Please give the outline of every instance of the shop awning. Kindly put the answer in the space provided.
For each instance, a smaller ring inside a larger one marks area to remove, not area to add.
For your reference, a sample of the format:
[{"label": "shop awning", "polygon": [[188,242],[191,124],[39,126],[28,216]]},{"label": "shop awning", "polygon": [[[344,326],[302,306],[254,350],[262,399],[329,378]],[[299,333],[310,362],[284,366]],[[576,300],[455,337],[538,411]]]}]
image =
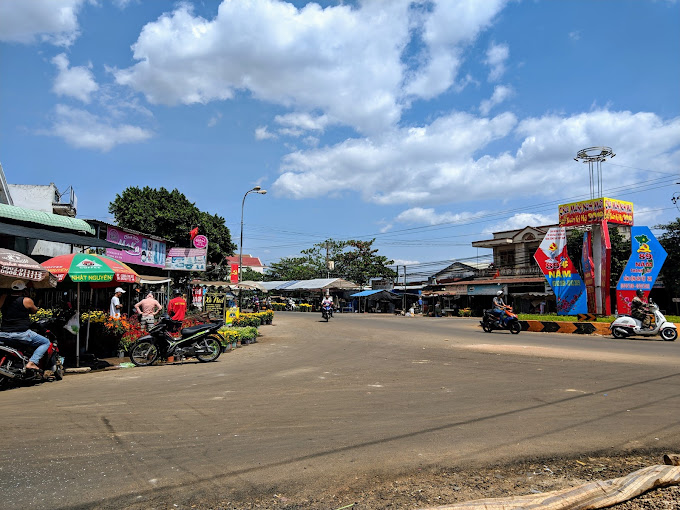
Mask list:
[{"label": "shop awning", "polygon": [[370,300],[378,301],[379,300],[394,301],[398,301],[402,299],[402,296],[387,290],[380,289],[378,290],[365,290],[351,295],[350,297],[366,297]]},{"label": "shop awning", "polygon": [[170,278],[160,276],[142,275],[140,273],[140,284],[153,285],[159,285],[168,283],[173,280]]},{"label": "shop awning", "polygon": [[62,229],[94,235],[96,230],[84,220],[61,215],[4,204],[0,204],[0,218],[33,224],[37,226],[43,226]]},{"label": "shop awning", "polygon": [[56,242],[86,247],[98,247],[120,249],[120,246],[105,240],[90,236],[77,234],[76,232],[60,232],[39,228],[0,222],[0,234],[19,237]]}]

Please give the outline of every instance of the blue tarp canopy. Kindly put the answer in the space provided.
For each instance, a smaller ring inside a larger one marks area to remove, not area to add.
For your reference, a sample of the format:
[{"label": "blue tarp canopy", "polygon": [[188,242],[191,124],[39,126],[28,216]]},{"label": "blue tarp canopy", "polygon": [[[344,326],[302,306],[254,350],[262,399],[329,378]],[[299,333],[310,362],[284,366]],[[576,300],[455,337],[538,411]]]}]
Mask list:
[{"label": "blue tarp canopy", "polygon": [[351,297],[369,297],[373,300],[398,300],[402,297],[390,291],[382,289],[378,290],[367,290],[356,293],[351,295]]}]

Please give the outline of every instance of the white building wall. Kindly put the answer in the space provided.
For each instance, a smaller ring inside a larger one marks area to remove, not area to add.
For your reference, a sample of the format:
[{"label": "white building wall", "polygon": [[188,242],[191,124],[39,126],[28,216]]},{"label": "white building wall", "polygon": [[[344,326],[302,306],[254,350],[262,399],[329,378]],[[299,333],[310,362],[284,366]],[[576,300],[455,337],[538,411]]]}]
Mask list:
[{"label": "white building wall", "polygon": [[8,186],[15,206],[45,212],[52,214],[54,212],[53,207],[53,203],[58,202],[57,197],[57,187],[52,183],[49,185],[25,185],[9,184]]}]

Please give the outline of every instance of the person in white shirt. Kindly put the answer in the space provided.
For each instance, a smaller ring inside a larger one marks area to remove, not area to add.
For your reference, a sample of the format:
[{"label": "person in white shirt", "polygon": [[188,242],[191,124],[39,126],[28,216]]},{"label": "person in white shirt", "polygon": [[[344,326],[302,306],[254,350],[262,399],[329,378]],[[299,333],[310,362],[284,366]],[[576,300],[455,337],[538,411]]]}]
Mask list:
[{"label": "person in white shirt", "polygon": [[114,296],[111,298],[109,315],[113,318],[120,318],[121,315],[122,305],[120,301],[120,298],[126,291],[119,287],[118,286],[115,290]]}]

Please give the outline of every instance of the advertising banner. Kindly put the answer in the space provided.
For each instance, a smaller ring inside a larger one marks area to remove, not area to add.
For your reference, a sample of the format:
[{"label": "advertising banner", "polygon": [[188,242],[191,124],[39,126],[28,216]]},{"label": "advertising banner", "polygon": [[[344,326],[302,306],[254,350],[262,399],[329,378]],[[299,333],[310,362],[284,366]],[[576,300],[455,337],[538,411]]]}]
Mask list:
[{"label": "advertising banner", "polygon": [[562,226],[580,226],[594,224],[604,221],[624,225],[633,226],[633,203],[603,197],[591,200],[559,205],[559,224]]},{"label": "advertising banner", "polygon": [[596,313],[595,293],[594,266],[592,256],[592,234],[590,230],[586,232],[584,232],[582,250],[582,265],[584,276],[584,282],[586,287],[587,293],[588,313]]},{"label": "advertising banner", "polygon": [[606,221],[601,221],[601,242],[600,246],[601,250],[600,264],[601,262],[600,273],[601,302],[603,314],[607,316],[611,314],[611,285],[610,281],[611,269],[611,245],[608,226]]},{"label": "advertising banner", "polygon": [[203,303],[204,289],[201,287],[194,287],[192,290],[192,305],[200,310],[204,309],[203,308]]},{"label": "advertising banner", "polygon": [[666,252],[647,226],[633,226],[631,230],[631,237],[632,253],[622,273],[617,285],[617,314],[630,314],[630,304],[638,289],[642,289],[647,297],[655,282],[667,256]]},{"label": "advertising banner", "polygon": [[212,316],[217,317],[224,319],[225,315],[225,311],[227,300],[226,293],[207,293],[204,297],[204,306],[203,311],[212,314]]},{"label": "advertising banner", "polygon": [[185,248],[171,248],[168,252],[165,262],[165,269],[170,270],[197,271],[205,271],[207,258],[207,249]]},{"label": "advertising banner", "polygon": [[163,242],[156,241],[141,235],[132,233],[123,229],[109,226],[107,229],[107,241],[121,245],[121,250],[108,248],[106,250],[106,256],[122,262],[163,268],[165,266],[166,254],[166,244]]},{"label": "advertising banner", "polygon": [[238,283],[239,277],[239,265],[237,264],[231,264],[230,267],[230,282],[235,284]]},{"label": "advertising banner", "polygon": [[556,297],[557,305],[557,314],[562,315],[573,315],[581,313],[587,313],[587,301],[585,285],[575,268],[567,253],[567,236],[565,227],[550,228],[535,254],[534,257],[549,283]]}]

